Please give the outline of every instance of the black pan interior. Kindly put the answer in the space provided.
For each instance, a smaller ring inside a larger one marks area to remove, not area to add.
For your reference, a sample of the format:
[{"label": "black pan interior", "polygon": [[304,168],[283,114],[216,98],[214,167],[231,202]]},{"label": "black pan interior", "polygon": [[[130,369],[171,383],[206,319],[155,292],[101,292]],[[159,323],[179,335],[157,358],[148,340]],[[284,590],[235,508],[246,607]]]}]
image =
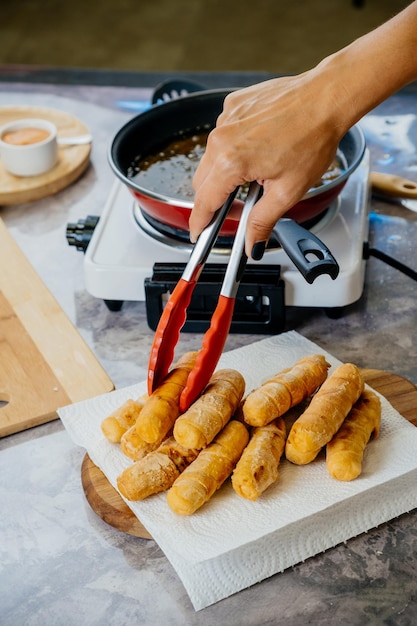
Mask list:
[{"label": "black pan interior", "polygon": [[221,113],[224,99],[228,92],[227,90],[202,92],[157,105],[132,119],[118,131],[112,143],[110,151],[110,161],[118,174],[127,175],[128,170],[135,158],[145,156],[153,153],[165,146],[169,141],[177,136],[202,129],[210,129],[214,127],[217,118]]}]

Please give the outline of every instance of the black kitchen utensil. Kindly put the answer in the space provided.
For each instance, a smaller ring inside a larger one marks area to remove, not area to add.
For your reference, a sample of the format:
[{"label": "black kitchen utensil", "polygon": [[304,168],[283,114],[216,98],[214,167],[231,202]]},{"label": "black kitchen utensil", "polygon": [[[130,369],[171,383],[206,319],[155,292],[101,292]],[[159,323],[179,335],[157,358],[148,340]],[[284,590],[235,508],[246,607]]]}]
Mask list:
[{"label": "black kitchen utensil", "polygon": [[204,87],[192,81],[184,80],[168,80],[161,83],[155,89],[152,98],[152,103],[153,105],[177,99],[188,94],[205,90]]}]

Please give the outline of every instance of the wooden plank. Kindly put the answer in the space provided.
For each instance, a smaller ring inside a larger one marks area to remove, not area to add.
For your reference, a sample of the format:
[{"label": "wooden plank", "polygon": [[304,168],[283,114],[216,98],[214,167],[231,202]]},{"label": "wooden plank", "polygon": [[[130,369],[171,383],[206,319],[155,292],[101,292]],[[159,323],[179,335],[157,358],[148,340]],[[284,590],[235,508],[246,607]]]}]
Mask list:
[{"label": "wooden plank", "polygon": [[[7,403],[0,411],[1,429],[6,434],[13,432],[16,416],[20,416],[20,427],[26,428],[43,422],[45,418],[53,417],[54,411],[51,415],[51,407],[69,405],[70,400],[58,380],[5,298],[0,291],[0,394]],[[33,407],[36,407],[37,416],[33,417]]]},{"label": "wooden plank", "polygon": [[0,399],[0,437],[58,418],[56,408],[114,390],[114,385],[83,339],[24,255],[0,219]]}]

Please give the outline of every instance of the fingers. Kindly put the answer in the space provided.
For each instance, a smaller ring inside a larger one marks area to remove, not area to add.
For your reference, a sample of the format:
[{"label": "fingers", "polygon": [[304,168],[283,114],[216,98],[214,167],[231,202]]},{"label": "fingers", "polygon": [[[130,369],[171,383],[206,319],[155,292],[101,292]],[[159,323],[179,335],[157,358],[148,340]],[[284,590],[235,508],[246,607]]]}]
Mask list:
[{"label": "fingers", "polygon": [[[235,189],[247,181],[241,173],[242,169],[237,159],[233,159],[228,153],[227,149],[217,149],[212,147],[216,140],[209,136],[206,150],[200,162],[193,179],[193,186],[195,190],[194,205],[189,221],[190,239],[193,243],[197,240],[198,236],[211,220],[215,212],[220,208]],[[216,158],[212,161],[211,154],[216,154]]]},{"label": "fingers", "polygon": [[[194,241],[227,197],[236,187],[256,179],[264,184],[264,195],[252,209],[247,228],[246,247],[247,255],[255,258],[261,255],[276,221],[301,199],[306,192],[320,177],[334,156],[340,136],[339,127],[328,121],[328,112],[316,104],[316,92],[321,93],[322,85],[320,80],[318,85],[308,77],[270,80],[253,87],[233,92],[226,97],[223,110],[217,121],[216,127],[209,135],[205,153],[194,177],[195,203],[190,219],[191,237]],[[255,243],[258,248],[253,252]]]},{"label": "fingers", "polygon": [[[259,261],[262,257],[276,222],[300,200],[303,194],[301,189],[297,191],[293,186],[286,192],[282,181],[264,181],[264,192],[262,196],[254,206],[248,218],[245,241],[245,251],[247,256]],[[195,206],[191,214],[189,223],[190,229],[190,241],[195,242],[198,236],[211,219],[214,213],[224,202],[237,185],[232,188],[222,187],[208,174],[195,196]],[[212,203],[205,205],[205,198],[215,199]],[[231,209],[230,217],[237,217]]]},{"label": "fingers", "polygon": [[189,221],[190,241],[194,244],[202,230],[210,223],[214,214],[224,203],[232,192],[239,186],[239,182],[234,184],[232,179],[225,180],[215,174],[213,169],[198,189],[195,195],[194,202],[194,207],[191,213]]},{"label": "fingers", "polygon": [[[227,199],[228,193],[220,190],[216,189],[216,196],[213,203],[212,200],[213,197],[209,191],[208,195],[204,193],[204,189],[202,186],[202,191],[196,193],[195,197],[194,206],[190,216],[189,223],[190,239],[191,243],[195,243],[197,240],[199,235],[210,222],[215,212],[225,201]],[[204,202],[206,199],[210,199],[209,203]]]},{"label": "fingers", "polygon": [[245,250],[247,256],[255,260],[260,260],[262,257],[276,222],[294,205],[293,201],[288,198],[281,197],[272,189],[268,189],[268,183],[263,195],[254,206],[249,216],[246,229]]}]

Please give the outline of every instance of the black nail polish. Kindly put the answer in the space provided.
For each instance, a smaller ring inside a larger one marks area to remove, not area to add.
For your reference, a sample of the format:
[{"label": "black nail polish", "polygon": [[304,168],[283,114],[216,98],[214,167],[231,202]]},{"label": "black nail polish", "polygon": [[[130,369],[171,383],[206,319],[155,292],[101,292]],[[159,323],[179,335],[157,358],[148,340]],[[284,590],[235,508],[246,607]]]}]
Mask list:
[{"label": "black nail polish", "polygon": [[266,246],[266,241],[259,241],[261,242],[256,242],[253,247],[251,255],[252,259],[257,261],[261,260],[264,254]]}]

